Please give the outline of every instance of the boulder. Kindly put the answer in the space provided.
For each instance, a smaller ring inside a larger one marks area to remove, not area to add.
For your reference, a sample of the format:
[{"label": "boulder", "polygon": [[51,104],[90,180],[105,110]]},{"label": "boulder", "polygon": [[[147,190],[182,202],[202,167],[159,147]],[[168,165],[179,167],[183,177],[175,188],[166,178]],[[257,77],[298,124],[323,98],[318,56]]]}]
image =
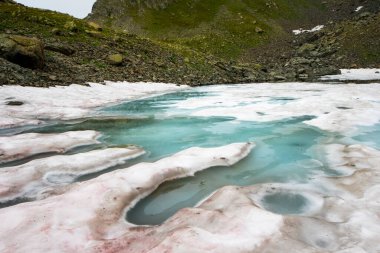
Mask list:
[{"label": "boulder", "polygon": [[74,21],[69,21],[65,23],[64,28],[69,31],[72,32],[78,32],[78,28]]},{"label": "boulder", "polygon": [[63,31],[57,28],[54,28],[50,31],[55,35],[61,36],[64,35]]},{"label": "boulder", "polygon": [[46,50],[57,52],[67,56],[73,55],[76,51],[71,47],[67,45],[65,45],[58,43],[50,43],[52,44],[47,44],[45,47]]},{"label": "boulder", "polygon": [[85,30],[86,33],[91,36],[95,38],[102,38],[103,36],[101,32],[97,31],[89,30]]},{"label": "boulder", "polygon": [[312,60],[301,57],[295,57],[291,59],[290,58],[289,64],[292,65],[309,65],[312,61]]},{"label": "boulder", "polygon": [[327,66],[323,67],[320,67],[318,70],[318,75],[322,76],[327,75],[337,75],[341,74],[341,70],[333,66]]},{"label": "boulder", "polygon": [[286,77],[277,72],[270,72],[269,74],[271,78],[271,80],[279,81],[283,81],[286,80]]},{"label": "boulder", "polygon": [[309,78],[309,75],[307,74],[299,74],[298,76],[298,80],[305,81]]},{"label": "boulder", "polygon": [[255,27],[255,32],[259,34],[264,33],[264,30],[263,29],[259,27]]},{"label": "boulder", "polygon": [[312,51],[316,49],[316,46],[314,44],[306,43],[302,45],[297,51],[298,54],[300,55],[304,55],[311,52]]},{"label": "boulder", "polygon": [[111,65],[120,66],[122,63],[124,58],[123,55],[119,54],[113,54],[108,56],[108,61]]},{"label": "boulder", "polygon": [[89,27],[93,29],[98,31],[102,31],[103,29],[100,25],[94,22],[91,21],[87,23]]},{"label": "boulder", "polygon": [[39,39],[16,35],[12,35],[0,34],[0,57],[26,68],[35,69],[42,69],[45,65],[45,61],[44,48],[43,44]]}]

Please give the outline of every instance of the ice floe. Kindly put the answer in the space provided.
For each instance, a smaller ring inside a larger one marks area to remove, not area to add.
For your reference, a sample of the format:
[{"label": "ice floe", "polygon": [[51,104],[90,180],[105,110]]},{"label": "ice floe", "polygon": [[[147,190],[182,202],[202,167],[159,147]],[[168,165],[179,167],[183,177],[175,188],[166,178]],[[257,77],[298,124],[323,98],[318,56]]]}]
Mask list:
[{"label": "ice floe", "polygon": [[341,69],[341,74],[335,75],[329,75],[321,77],[320,79],[324,81],[338,80],[341,81],[369,81],[380,80],[380,69]]},{"label": "ice floe", "polygon": [[318,31],[323,29],[324,27],[324,25],[319,25],[317,26],[316,26],[313,28],[309,30],[305,30],[301,28],[296,30],[291,31],[296,35],[298,35],[304,33],[310,33]]},{"label": "ice floe", "polygon": [[100,133],[90,130],[85,131],[73,131],[55,134],[49,134],[29,133],[16,135],[12,136],[0,137],[0,164],[21,159],[38,154],[53,152],[59,153],[63,153],[73,148],[80,146],[94,144],[98,143],[97,139],[100,137]]},{"label": "ice floe", "polygon": [[[0,229],[0,252],[116,252],[128,249],[128,252],[162,252],[168,242],[171,247],[175,244],[176,238],[188,239],[188,243],[194,244],[193,237],[200,233],[197,238],[203,238],[203,242],[219,248],[219,242],[227,241],[231,244],[229,248],[239,246],[247,248],[244,243],[250,234],[250,245],[260,245],[270,235],[275,234],[282,220],[280,216],[260,210],[250,210],[241,205],[241,209],[231,204],[239,201],[232,198],[227,202],[220,202],[220,207],[231,207],[231,215],[217,210],[211,210],[202,215],[197,215],[197,211],[191,211],[194,223],[207,226],[203,229],[184,225],[187,222],[192,222],[189,215],[179,214],[180,220],[174,218],[165,225],[157,227],[138,227],[124,221],[125,211],[143,197],[150,193],[164,181],[192,175],[198,171],[215,166],[229,166],[236,163],[248,155],[255,144],[251,143],[236,143],[215,148],[191,148],[178,153],[153,163],[141,163],[128,168],[111,172],[88,181],[76,184],[65,194],[50,197],[42,200],[0,209],[0,218],[2,222]],[[261,224],[259,231],[251,224],[250,229],[242,232],[239,226],[250,227],[243,223],[245,215],[251,217]],[[216,222],[214,228],[211,223],[218,215],[224,217],[224,223]],[[235,235],[234,239],[239,239],[239,232],[247,236],[241,237],[244,241],[237,241],[229,240],[229,236]],[[239,209],[239,214],[243,216],[243,220],[234,214]],[[184,242],[183,247],[190,245]],[[208,205],[207,201],[202,205]]]},{"label": "ice floe", "polygon": [[114,103],[136,99],[147,96],[185,89],[188,86],[177,86],[173,84],[150,83],[106,82],[106,85],[91,83],[87,86],[80,85],[60,86],[45,88],[14,86],[0,86],[0,128],[19,126],[17,125],[37,124],[45,120],[61,119],[60,120],[81,118],[88,115],[96,107],[108,105]]},{"label": "ice floe", "polygon": [[114,166],[125,163],[126,161],[142,155],[146,152],[141,149],[136,147],[129,147],[127,148],[110,148],[102,150],[97,150],[71,155],[62,155],[34,160],[24,164],[12,167],[2,168],[0,171],[0,202],[12,201],[17,198],[40,199],[57,191],[62,192],[61,186],[65,186],[71,183],[80,176],[101,171]]}]

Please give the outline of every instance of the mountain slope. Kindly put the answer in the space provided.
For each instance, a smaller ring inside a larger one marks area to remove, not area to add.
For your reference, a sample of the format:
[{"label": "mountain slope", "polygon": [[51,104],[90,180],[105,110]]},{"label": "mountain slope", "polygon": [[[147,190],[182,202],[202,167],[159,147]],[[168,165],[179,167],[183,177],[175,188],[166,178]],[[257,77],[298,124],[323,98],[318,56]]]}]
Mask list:
[{"label": "mountain slope", "polygon": [[[93,12],[88,18],[135,34],[177,45],[185,46],[204,53],[209,53],[228,60],[236,60],[244,63],[255,64],[267,63],[268,59],[259,60],[261,58],[270,57],[270,62],[284,56],[288,58],[291,53],[294,36],[291,31],[300,27],[307,28],[322,24],[326,25],[352,19],[359,14],[354,10],[361,5],[365,7],[362,11],[378,12],[380,5],[380,1],[362,0],[168,0],[164,1],[150,0],[98,0],[93,7]],[[363,47],[368,44],[357,41]],[[377,38],[376,33],[370,36]],[[277,51],[281,51],[280,55]]]},{"label": "mountain slope", "polygon": [[165,1],[147,0],[138,1],[124,0],[98,0],[95,4],[90,19],[120,28],[132,33],[185,45],[203,52],[210,52],[220,57],[238,59],[248,49],[267,42],[274,37],[284,35],[285,31],[284,26],[290,27],[300,23],[313,23],[313,15],[321,15],[326,7],[320,1],[310,0],[194,0],[169,0]]},{"label": "mountain slope", "polygon": [[[80,20],[64,14],[27,7],[7,0],[0,0],[0,84],[17,84],[43,86],[62,84],[111,81],[143,81],[170,82],[191,85],[213,83],[225,83],[251,81],[259,77],[247,69],[234,66],[215,57],[182,47],[145,39],[123,32],[118,32],[108,27],[99,27],[84,20]],[[25,68],[6,60],[1,57],[2,49],[7,47],[7,38],[21,35],[27,38],[33,37],[38,39],[44,44],[45,60],[45,66],[41,69],[31,69]],[[110,63],[109,57],[116,54],[120,55],[123,59],[117,64]],[[246,78],[252,76],[251,80]]]}]

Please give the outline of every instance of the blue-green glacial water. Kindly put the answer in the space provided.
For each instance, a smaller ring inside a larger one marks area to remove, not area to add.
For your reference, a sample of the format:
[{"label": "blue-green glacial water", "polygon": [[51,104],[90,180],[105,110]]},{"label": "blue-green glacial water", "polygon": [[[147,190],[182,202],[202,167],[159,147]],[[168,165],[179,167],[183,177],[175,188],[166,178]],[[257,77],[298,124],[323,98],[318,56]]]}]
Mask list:
[{"label": "blue-green glacial water", "polygon": [[[198,173],[193,177],[175,180],[162,184],[158,189],[137,204],[127,215],[127,220],[136,224],[160,224],[181,208],[193,206],[217,189],[226,185],[238,185],[242,186],[270,182],[293,183],[305,183],[316,175],[322,173],[329,174],[334,173],[324,166],[322,161],[318,162],[313,147],[316,145],[335,140],[340,137],[333,133],[325,132],[308,125],[302,122],[313,118],[307,115],[300,117],[268,122],[237,121],[234,117],[200,117],[190,116],[191,109],[178,109],[173,105],[179,101],[201,96],[214,96],[205,92],[192,91],[184,91],[126,103],[104,109],[99,112],[99,117],[81,122],[71,122],[48,127],[39,131],[59,131],[93,129],[103,133],[103,140],[108,146],[133,144],[143,147],[148,153],[141,161],[153,161],[194,146],[211,147],[229,144],[235,142],[243,142],[252,141],[256,142],[257,146],[248,157],[233,167],[216,167]],[[267,196],[263,199],[265,208],[278,213],[294,214],[301,213],[308,201],[300,195],[275,194]],[[295,100],[286,96],[285,98],[269,98],[271,102],[284,104]]]}]

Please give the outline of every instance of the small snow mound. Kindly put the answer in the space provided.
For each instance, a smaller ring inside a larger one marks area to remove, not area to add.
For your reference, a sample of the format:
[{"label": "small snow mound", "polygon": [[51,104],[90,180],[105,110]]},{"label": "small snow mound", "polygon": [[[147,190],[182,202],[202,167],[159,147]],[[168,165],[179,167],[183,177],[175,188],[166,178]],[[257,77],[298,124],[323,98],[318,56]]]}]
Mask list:
[{"label": "small snow mound", "polygon": [[359,12],[362,8],[363,10],[363,6],[360,6],[356,8],[355,11],[355,12]]},{"label": "small snow mound", "polygon": [[319,25],[309,30],[305,30],[301,28],[297,30],[293,30],[293,33],[296,35],[298,35],[302,33],[310,33],[318,31],[324,28],[324,25]]}]

